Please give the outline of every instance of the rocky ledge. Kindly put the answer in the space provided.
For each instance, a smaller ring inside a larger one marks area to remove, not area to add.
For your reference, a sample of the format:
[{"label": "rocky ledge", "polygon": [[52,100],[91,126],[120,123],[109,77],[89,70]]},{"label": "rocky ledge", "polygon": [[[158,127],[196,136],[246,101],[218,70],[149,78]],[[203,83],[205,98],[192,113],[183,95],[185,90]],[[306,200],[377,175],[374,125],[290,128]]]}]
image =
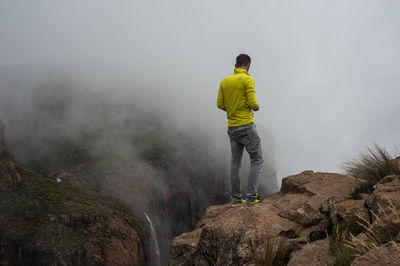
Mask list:
[{"label": "rocky ledge", "polygon": [[[305,171],[297,175],[287,177],[283,179],[281,190],[265,199],[260,204],[233,206],[229,204],[209,207],[204,215],[197,225],[194,231],[182,234],[175,238],[171,246],[171,254],[170,265],[271,265],[260,263],[261,254],[268,254],[268,239],[274,239],[281,243],[285,243],[287,248],[280,264],[272,265],[337,265],[338,255],[333,253],[332,237],[338,225],[349,224],[354,221],[355,216],[359,222],[363,220],[378,232],[386,232],[391,239],[395,239],[400,229],[399,214],[397,210],[400,205],[400,176],[389,176],[380,181],[375,187],[372,194],[363,194],[355,195],[354,190],[361,185],[360,181],[339,174]],[[392,265],[398,263],[400,252],[395,240],[385,243],[353,261],[354,265],[375,265],[378,258],[386,258],[384,265]],[[390,252],[393,258],[389,259],[384,256]]]}]

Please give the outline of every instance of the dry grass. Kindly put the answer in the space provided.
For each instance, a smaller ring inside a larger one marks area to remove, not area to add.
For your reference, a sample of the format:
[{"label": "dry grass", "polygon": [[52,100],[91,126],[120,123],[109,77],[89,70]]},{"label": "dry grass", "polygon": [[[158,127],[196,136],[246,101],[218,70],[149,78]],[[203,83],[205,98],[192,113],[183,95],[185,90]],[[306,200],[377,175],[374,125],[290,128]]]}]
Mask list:
[{"label": "dry grass", "polygon": [[[336,228],[336,232],[329,237],[331,253],[336,257],[336,265],[349,265],[353,259],[366,253],[373,249],[377,249],[382,245],[390,241],[394,243],[392,239],[395,234],[390,233],[387,228],[378,230],[372,226],[371,222],[360,216],[361,215],[354,214],[356,218],[352,226],[353,228],[358,227],[362,229],[363,237],[360,237],[359,230],[352,232],[351,227],[338,225]],[[381,217],[373,212],[371,212],[374,217],[377,224],[384,224],[389,222],[395,226],[400,222],[400,217],[395,205],[389,200],[389,206],[388,211],[378,204],[379,208],[379,212],[383,214]],[[396,234],[398,231],[396,226],[396,228]]]},{"label": "dry grass", "polygon": [[357,257],[358,256],[364,254],[373,249],[378,247],[383,244],[384,241],[379,233],[374,230],[369,222],[362,217],[356,214],[356,215],[362,222],[363,223],[359,222],[358,223],[364,230],[365,238],[358,238],[351,233],[349,233],[349,238],[344,240],[344,246],[351,249],[355,251]]},{"label": "dry grass", "polygon": [[400,175],[400,169],[398,164],[388,152],[384,148],[374,144],[373,148],[368,147],[368,153],[361,153],[359,159],[350,161],[345,163],[343,168],[348,175],[358,179],[363,180],[370,184],[375,184],[384,177],[388,175]]},{"label": "dry grass", "polygon": [[284,238],[270,236],[266,236],[268,237],[260,244],[258,244],[254,241],[252,241],[252,247],[253,245],[252,253],[254,261],[256,266],[275,266],[286,265],[286,261],[288,258],[289,246],[287,242]]}]

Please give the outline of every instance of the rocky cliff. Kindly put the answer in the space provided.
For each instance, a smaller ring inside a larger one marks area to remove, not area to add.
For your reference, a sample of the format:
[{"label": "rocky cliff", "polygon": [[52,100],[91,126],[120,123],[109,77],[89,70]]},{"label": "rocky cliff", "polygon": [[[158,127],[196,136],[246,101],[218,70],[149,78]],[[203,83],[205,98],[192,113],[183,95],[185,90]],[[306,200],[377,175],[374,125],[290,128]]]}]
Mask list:
[{"label": "rocky cliff", "polygon": [[0,135],[1,154],[0,159],[0,215],[0,265],[147,265],[149,261],[149,255],[147,238],[137,219],[133,216],[129,208],[116,200],[103,195],[72,187],[62,183],[58,183],[51,179],[38,176],[28,171],[16,167],[12,156],[4,146],[3,126],[1,126]]},{"label": "rocky cliff", "polygon": [[[135,213],[150,236],[150,224],[147,219],[147,215],[155,228],[157,238],[149,243],[158,242],[160,249],[160,262],[166,264],[169,258],[169,247],[173,238],[180,233],[192,230],[208,206],[229,202],[229,144],[226,134],[223,129],[220,134],[204,126],[185,122],[175,118],[164,105],[153,101],[149,104],[137,95],[135,87],[130,85],[128,90],[118,90],[116,84],[112,84],[112,90],[101,84],[87,84],[55,71],[34,74],[32,69],[27,70],[28,75],[15,69],[3,74],[0,68],[0,111],[8,127],[8,145],[20,166],[71,185],[112,195],[128,204]],[[278,190],[275,168],[273,163],[270,146],[265,146],[265,163],[260,180],[260,192],[266,196]],[[271,137],[262,135],[263,144],[267,145]],[[153,258],[156,253],[152,247]]]},{"label": "rocky cliff", "polygon": [[171,246],[171,256],[170,265],[349,265],[351,260],[358,256],[351,265],[399,265],[400,246],[398,242],[400,226],[400,176],[388,176],[375,185],[372,194],[358,194],[353,191],[363,183],[346,176],[332,173],[316,173],[312,171],[306,171],[296,175],[284,178],[280,191],[268,197],[259,204],[234,206],[230,204],[209,207],[193,232],[184,233],[175,238]]},{"label": "rocky cliff", "polygon": [[10,191],[14,189],[20,180],[20,175],[16,168],[15,160],[12,155],[6,147],[5,144],[5,139],[4,134],[5,128],[4,124],[0,121],[0,191]]}]

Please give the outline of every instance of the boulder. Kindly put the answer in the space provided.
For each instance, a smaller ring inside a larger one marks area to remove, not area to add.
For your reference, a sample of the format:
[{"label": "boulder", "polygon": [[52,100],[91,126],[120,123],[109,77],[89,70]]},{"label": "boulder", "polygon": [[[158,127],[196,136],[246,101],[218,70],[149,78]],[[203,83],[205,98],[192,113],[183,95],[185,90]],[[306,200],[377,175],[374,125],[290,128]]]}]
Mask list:
[{"label": "boulder", "polygon": [[400,231],[400,210],[396,210],[392,212],[385,215],[380,216],[377,216],[371,226],[374,231],[378,233],[380,237],[384,240],[389,240],[397,235]]},{"label": "boulder", "polygon": [[330,252],[328,239],[323,239],[325,240],[320,240],[303,246],[300,250],[297,250],[291,253],[289,262],[287,266],[299,266],[297,265],[306,266],[319,266],[332,265],[336,262],[334,258]]},{"label": "boulder", "polygon": [[366,203],[368,207],[373,214],[371,217],[373,222],[378,217],[386,216],[392,213],[397,209],[400,210],[400,176],[395,175],[391,175],[385,177],[376,184],[372,194],[368,198]]},{"label": "boulder", "polygon": [[14,158],[5,145],[5,141],[4,132],[5,128],[3,123],[0,120],[0,191],[12,191],[20,181],[21,178],[16,166]]},{"label": "boulder", "polygon": [[304,227],[310,227],[318,224],[323,218],[323,214],[319,210],[320,205],[315,206],[314,197],[311,197],[306,194],[299,194],[301,195],[293,194],[287,194],[274,203],[274,206],[281,210],[279,214],[282,217],[294,221],[298,223]]},{"label": "boulder", "polygon": [[310,196],[316,195],[323,198],[323,200],[328,198],[335,197],[336,201],[340,202],[348,198],[350,194],[354,189],[360,182],[347,176],[339,174],[333,173],[329,173],[315,172],[308,170],[296,175],[287,177],[282,180],[281,192],[287,193],[306,194]]},{"label": "boulder", "polygon": [[349,199],[338,203],[333,199],[328,202],[328,210],[331,222],[334,228],[341,221],[345,220],[348,223],[354,223],[355,221],[359,221],[370,222],[370,216],[369,211],[365,205],[366,198],[359,200]]},{"label": "boulder", "polygon": [[367,204],[371,212],[372,227],[375,232],[379,232],[380,235],[384,234],[384,237],[388,239],[392,238],[396,236],[400,230],[400,176],[395,175],[387,176],[377,183],[373,192],[369,197],[367,201]]},{"label": "boulder", "polygon": [[400,244],[393,241],[382,245],[376,248],[371,250],[365,254],[356,258],[352,261],[351,266],[374,266],[378,265],[381,266],[385,266],[400,265]]}]

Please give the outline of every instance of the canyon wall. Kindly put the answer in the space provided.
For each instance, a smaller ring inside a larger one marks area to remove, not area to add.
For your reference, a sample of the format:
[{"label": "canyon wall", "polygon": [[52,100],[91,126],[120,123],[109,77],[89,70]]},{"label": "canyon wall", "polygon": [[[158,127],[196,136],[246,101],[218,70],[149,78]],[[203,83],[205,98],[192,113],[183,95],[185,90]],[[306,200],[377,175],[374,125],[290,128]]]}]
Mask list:
[{"label": "canyon wall", "polygon": [[20,181],[20,175],[16,167],[14,158],[5,145],[5,138],[4,134],[5,130],[5,126],[0,119],[0,191],[9,191],[13,190]]},{"label": "canyon wall", "polygon": [[149,265],[149,248],[148,239],[137,218],[133,216],[129,207],[114,199],[103,195],[63,184],[52,179],[39,176],[29,171],[17,167],[11,154],[4,145],[4,125],[0,123],[0,214],[0,265],[141,265]]}]

